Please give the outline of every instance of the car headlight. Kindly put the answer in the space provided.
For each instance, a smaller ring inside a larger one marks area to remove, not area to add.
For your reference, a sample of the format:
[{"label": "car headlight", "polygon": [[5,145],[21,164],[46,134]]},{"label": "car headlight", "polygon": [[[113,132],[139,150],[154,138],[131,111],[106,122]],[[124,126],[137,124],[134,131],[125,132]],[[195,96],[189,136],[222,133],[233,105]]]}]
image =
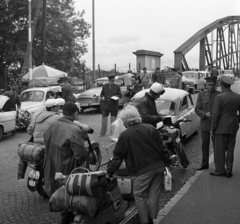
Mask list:
[{"label": "car headlight", "polygon": [[98,99],[100,96],[98,94],[94,94],[93,97],[94,99]]},{"label": "car headlight", "polygon": [[30,113],[27,111],[26,112],[25,110],[24,115],[28,117],[30,116]]}]

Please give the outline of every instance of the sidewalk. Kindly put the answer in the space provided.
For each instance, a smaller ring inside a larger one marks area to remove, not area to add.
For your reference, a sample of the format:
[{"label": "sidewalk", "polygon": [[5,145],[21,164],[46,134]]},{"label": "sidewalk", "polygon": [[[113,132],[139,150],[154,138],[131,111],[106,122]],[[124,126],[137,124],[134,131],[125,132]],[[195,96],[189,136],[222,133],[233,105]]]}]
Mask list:
[{"label": "sidewalk", "polygon": [[214,170],[213,155],[210,158],[210,169],[202,171],[196,171],[196,173],[159,213],[158,218],[155,222],[155,224],[223,224],[236,224],[240,223],[240,130],[237,136],[235,151],[235,154],[233,172],[233,178],[210,176],[210,170]]}]

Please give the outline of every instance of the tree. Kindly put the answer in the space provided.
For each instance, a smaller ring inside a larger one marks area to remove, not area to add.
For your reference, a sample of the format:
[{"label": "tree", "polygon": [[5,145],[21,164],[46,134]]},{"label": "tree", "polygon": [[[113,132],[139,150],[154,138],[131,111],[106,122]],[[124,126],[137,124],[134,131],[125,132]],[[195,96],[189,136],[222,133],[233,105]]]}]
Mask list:
[{"label": "tree", "polygon": [[[70,75],[79,76],[79,71],[81,67],[85,62],[81,60],[81,56],[87,52],[87,46],[84,40],[90,36],[89,30],[91,26],[83,20],[84,12],[76,12],[74,8],[74,0],[47,0],[46,23],[46,57],[45,64],[66,72]],[[26,52],[28,40],[28,31],[27,27],[28,19],[28,0],[23,0],[19,1],[13,0],[0,1],[0,66],[11,70],[15,70],[19,74],[23,63]],[[32,47],[33,47],[33,66],[39,66],[41,62],[41,43],[42,21],[42,17],[40,14],[38,21]],[[33,19],[38,0],[32,0],[32,17]]]}]

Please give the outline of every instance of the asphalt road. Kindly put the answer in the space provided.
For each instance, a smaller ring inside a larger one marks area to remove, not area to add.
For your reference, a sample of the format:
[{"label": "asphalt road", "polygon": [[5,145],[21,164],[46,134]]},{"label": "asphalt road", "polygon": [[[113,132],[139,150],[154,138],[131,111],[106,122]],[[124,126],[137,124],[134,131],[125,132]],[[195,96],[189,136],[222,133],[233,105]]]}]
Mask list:
[{"label": "asphalt road", "polygon": [[[19,142],[26,142],[30,136],[24,131],[18,131],[15,136],[8,135],[4,136],[0,144],[0,219],[0,223],[28,223],[33,224],[38,223],[57,223],[59,220],[59,214],[49,212],[48,205],[48,200],[41,198],[37,193],[33,193],[28,190],[26,182],[29,169],[28,169],[24,180],[17,180],[17,172],[18,160],[17,149]],[[173,178],[173,190],[170,192],[162,191],[160,200],[159,209],[163,208],[164,206],[195,172],[201,161],[200,145],[201,141],[199,133],[189,138],[185,145],[186,153],[190,161],[190,164],[188,168],[184,170],[180,168],[174,169]],[[80,121],[89,125],[96,131],[90,136],[90,138],[99,142],[100,144],[103,157],[103,161],[107,161],[108,157],[106,151],[106,146],[109,142],[108,137],[99,137],[101,122],[101,114],[97,113],[92,110],[86,110],[84,113],[79,115],[79,121]],[[196,102],[197,94],[193,94],[194,101]]]}]

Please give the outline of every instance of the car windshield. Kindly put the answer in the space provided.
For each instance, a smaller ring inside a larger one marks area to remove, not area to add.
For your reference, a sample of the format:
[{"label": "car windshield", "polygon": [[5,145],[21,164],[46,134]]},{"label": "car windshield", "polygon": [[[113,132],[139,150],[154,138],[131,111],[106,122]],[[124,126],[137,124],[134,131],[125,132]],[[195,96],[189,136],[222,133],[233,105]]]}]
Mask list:
[{"label": "car windshield", "polygon": [[156,103],[157,110],[160,115],[175,115],[175,103],[170,101],[157,100]]},{"label": "car windshield", "polygon": [[44,96],[44,92],[42,91],[28,91],[21,94],[21,102],[41,102],[43,100]]},{"label": "car windshield", "polygon": [[[97,80],[99,81],[95,81],[94,86],[95,87],[99,87],[104,85],[105,84],[109,83],[109,81],[107,80]],[[121,86],[123,84],[123,80],[115,80],[115,84],[116,84]]]},{"label": "car windshield", "polygon": [[183,73],[184,76],[188,78],[195,78],[197,76],[193,73]]}]

